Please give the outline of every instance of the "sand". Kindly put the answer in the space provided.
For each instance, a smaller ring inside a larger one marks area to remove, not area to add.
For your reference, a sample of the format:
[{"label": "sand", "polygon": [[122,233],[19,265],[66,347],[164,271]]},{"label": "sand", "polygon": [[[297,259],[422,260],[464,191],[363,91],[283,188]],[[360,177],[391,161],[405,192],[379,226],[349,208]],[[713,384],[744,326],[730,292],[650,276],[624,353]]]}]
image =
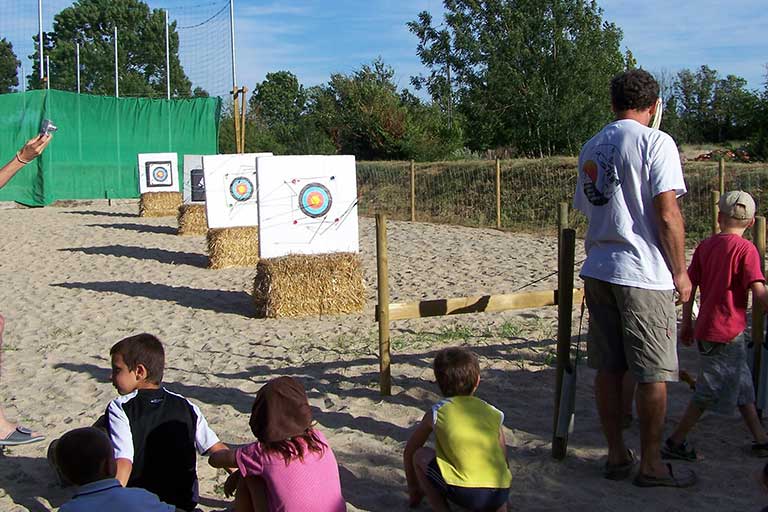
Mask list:
[{"label": "sand", "polygon": [[[109,382],[109,346],[122,337],[143,331],[156,333],[167,349],[166,386],[196,402],[224,442],[249,442],[248,415],[255,391],[270,377],[292,374],[305,382],[319,427],[327,435],[339,461],[343,490],[349,510],[407,510],[401,454],[410,429],[439,397],[429,366],[436,349],[457,343],[473,348],[481,357],[482,381],[477,395],[503,410],[513,479],[510,501],[511,510],[756,510],[768,502],[753,478],[763,463],[748,456],[749,436],[737,417],[706,416],[692,436],[702,460],[690,466],[698,472],[701,482],[691,490],[639,489],[626,482],[609,482],[600,477],[606,451],[594,407],[593,372],[580,366],[575,428],[565,462],[554,462],[550,455],[554,370],[555,308],[496,314],[477,314],[393,323],[393,396],[383,400],[378,393],[377,335],[373,315],[376,292],[374,220],[361,218],[360,233],[368,302],[362,315],[285,320],[254,319],[250,294],[255,268],[208,270],[204,237],[177,237],[175,218],[139,218],[136,204],[0,210],[0,311],[7,319],[1,401],[9,416],[54,438],[69,429],[93,423],[116,393]],[[556,269],[555,238],[422,223],[389,222],[391,292],[393,301],[510,292]],[[72,490],[58,487],[45,459],[46,443],[6,449],[0,458],[0,510],[51,510],[68,500]],[[225,476],[200,458],[201,510],[225,510],[228,504],[220,490]],[[686,384],[672,384],[670,390],[668,433],[691,396]],[[681,351],[684,368],[696,372],[695,353],[689,349]],[[628,445],[638,449],[638,426],[628,430]],[[527,289],[553,289],[556,281],[552,277]]]}]

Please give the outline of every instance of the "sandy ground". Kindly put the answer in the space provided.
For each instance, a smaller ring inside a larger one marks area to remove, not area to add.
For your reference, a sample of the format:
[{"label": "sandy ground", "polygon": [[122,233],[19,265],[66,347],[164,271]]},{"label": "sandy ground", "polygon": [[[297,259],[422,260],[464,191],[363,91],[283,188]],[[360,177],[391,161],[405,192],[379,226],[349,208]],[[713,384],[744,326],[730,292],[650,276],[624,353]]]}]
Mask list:
[{"label": "sandy ground", "polygon": [[[139,219],[133,205],[0,210],[0,310],[7,320],[1,400],[10,416],[54,438],[69,429],[93,423],[116,392],[109,383],[108,348],[121,337],[143,331],[155,332],[167,345],[166,386],[196,402],[224,442],[249,442],[248,415],[255,391],[272,376],[293,375],[305,381],[317,420],[336,453],[349,510],[407,510],[401,454],[410,429],[439,397],[429,366],[436,349],[456,343],[471,347],[481,356],[482,380],[478,395],[505,411],[512,480],[511,510],[757,510],[768,501],[753,477],[763,464],[747,455],[749,436],[737,417],[706,416],[693,436],[702,459],[693,465],[701,482],[691,490],[639,489],[626,482],[610,482],[600,478],[605,451],[593,403],[592,371],[580,366],[575,429],[565,462],[555,462],[550,456],[554,371],[555,309],[550,308],[503,314],[478,314],[393,323],[393,397],[379,397],[376,325],[373,320],[375,297],[375,233],[372,219],[361,219],[360,237],[369,297],[364,314],[354,316],[276,320],[253,319],[249,293],[255,269],[207,270],[204,237],[177,237],[175,219]],[[554,238],[430,224],[390,222],[389,231],[392,301],[510,292],[555,270],[557,262]],[[45,459],[46,443],[6,449],[0,458],[0,510],[51,510],[67,500],[72,490],[57,487]],[[220,490],[224,476],[199,459],[203,510],[226,510],[227,504]],[[670,385],[670,430],[690,397],[686,384]],[[695,354],[684,349],[682,367],[695,371]],[[635,425],[628,432],[629,445],[638,448],[638,431]],[[554,277],[527,289],[554,289]]]}]

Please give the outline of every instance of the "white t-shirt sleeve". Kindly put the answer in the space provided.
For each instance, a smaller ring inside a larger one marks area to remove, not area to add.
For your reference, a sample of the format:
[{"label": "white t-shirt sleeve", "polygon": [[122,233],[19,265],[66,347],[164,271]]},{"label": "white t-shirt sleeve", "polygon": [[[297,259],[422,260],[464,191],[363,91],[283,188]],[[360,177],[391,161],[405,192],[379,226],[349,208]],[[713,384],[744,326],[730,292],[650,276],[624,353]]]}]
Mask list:
[{"label": "white t-shirt sleeve", "polygon": [[212,446],[220,441],[218,437],[209,426],[204,416],[199,408],[193,403],[189,402],[192,407],[197,419],[196,423],[195,442],[198,453],[202,455],[212,447]]},{"label": "white t-shirt sleeve", "polygon": [[113,400],[108,406],[107,411],[108,430],[114,451],[115,458],[120,458],[127,459],[132,462],[134,457],[134,448],[130,425],[128,418],[121,405],[117,400]]},{"label": "white t-shirt sleeve", "polygon": [[687,192],[683,177],[682,167],[678,150],[674,140],[666,133],[654,131],[653,135],[658,138],[651,141],[649,149],[649,173],[652,197],[655,197],[664,192],[675,191],[676,197],[680,197]]}]

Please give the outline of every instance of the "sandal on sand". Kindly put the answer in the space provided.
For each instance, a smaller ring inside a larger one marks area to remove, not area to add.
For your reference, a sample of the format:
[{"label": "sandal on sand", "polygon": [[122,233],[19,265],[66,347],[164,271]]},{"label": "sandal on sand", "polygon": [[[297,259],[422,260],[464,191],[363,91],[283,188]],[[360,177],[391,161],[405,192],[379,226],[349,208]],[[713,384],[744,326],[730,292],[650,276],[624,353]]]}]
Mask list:
[{"label": "sandal on sand", "polygon": [[692,471],[687,469],[683,469],[677,474],[673,473],[671,464],[666,464],[669,471],[668,476],[660,477],[645,475],[641,472],[638,473],[633,481],[633,485],[640,487],[665,487],[684,488],[693,486],[697,480],[696,474]]},{"label": "sandal on sand", "polygon": [[768,443],[753,443],[750,450],[752,455],[756,457],[763,458],[768,457]]},{"label": "sandal on sand", "polygon": [[11,446],[22,445],[41,441],[45,438],[43,435],[37,434],[25,427],[17,426],[13,431],[4,438],[0,440],[0,446]]},{"label": "sandal on sand", "polygon": [[637,460],[632,449],[627,449],[627,454],[628,460],[624,462],[616,464],[611,464],[606,462],[603,472],[604,478],[616,481],[625,479],[629,477],[634,467],[637,463]]},{"label": "sandal on sand", "polygon": [[671,439],[667,439],[661,448],[661,456],[665,459],[674,459],[692,462],[697,460],[697,455],[695,449],[689,445],[687,441],[685,440],[679,444],[675,444]]}]

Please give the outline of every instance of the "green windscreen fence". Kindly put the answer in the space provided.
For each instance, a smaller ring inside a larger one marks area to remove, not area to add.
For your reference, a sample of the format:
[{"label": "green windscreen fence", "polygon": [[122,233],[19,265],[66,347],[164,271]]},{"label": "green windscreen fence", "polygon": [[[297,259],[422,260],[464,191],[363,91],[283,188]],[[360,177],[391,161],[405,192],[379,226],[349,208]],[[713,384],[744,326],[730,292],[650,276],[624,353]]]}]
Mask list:
[{"label": "green windscreen fence", "polygon": [[0,165],[10,160],[26,141],[35,136],[43,119],[50,119],[59,128],[43,155],[22,169],[0,192],[0,201],[14,201],[31,206],[46,205],[58,200],[110,198],[134,198],[139,196],[137,161],[137,153],[174,152],[178,154],[179,184],[184,154],[213,154],[217,152],[218,128],[222,100],[215,98],[167,100],[94,96],[54,90],[38,90],[29,92],[0,95]]}]

